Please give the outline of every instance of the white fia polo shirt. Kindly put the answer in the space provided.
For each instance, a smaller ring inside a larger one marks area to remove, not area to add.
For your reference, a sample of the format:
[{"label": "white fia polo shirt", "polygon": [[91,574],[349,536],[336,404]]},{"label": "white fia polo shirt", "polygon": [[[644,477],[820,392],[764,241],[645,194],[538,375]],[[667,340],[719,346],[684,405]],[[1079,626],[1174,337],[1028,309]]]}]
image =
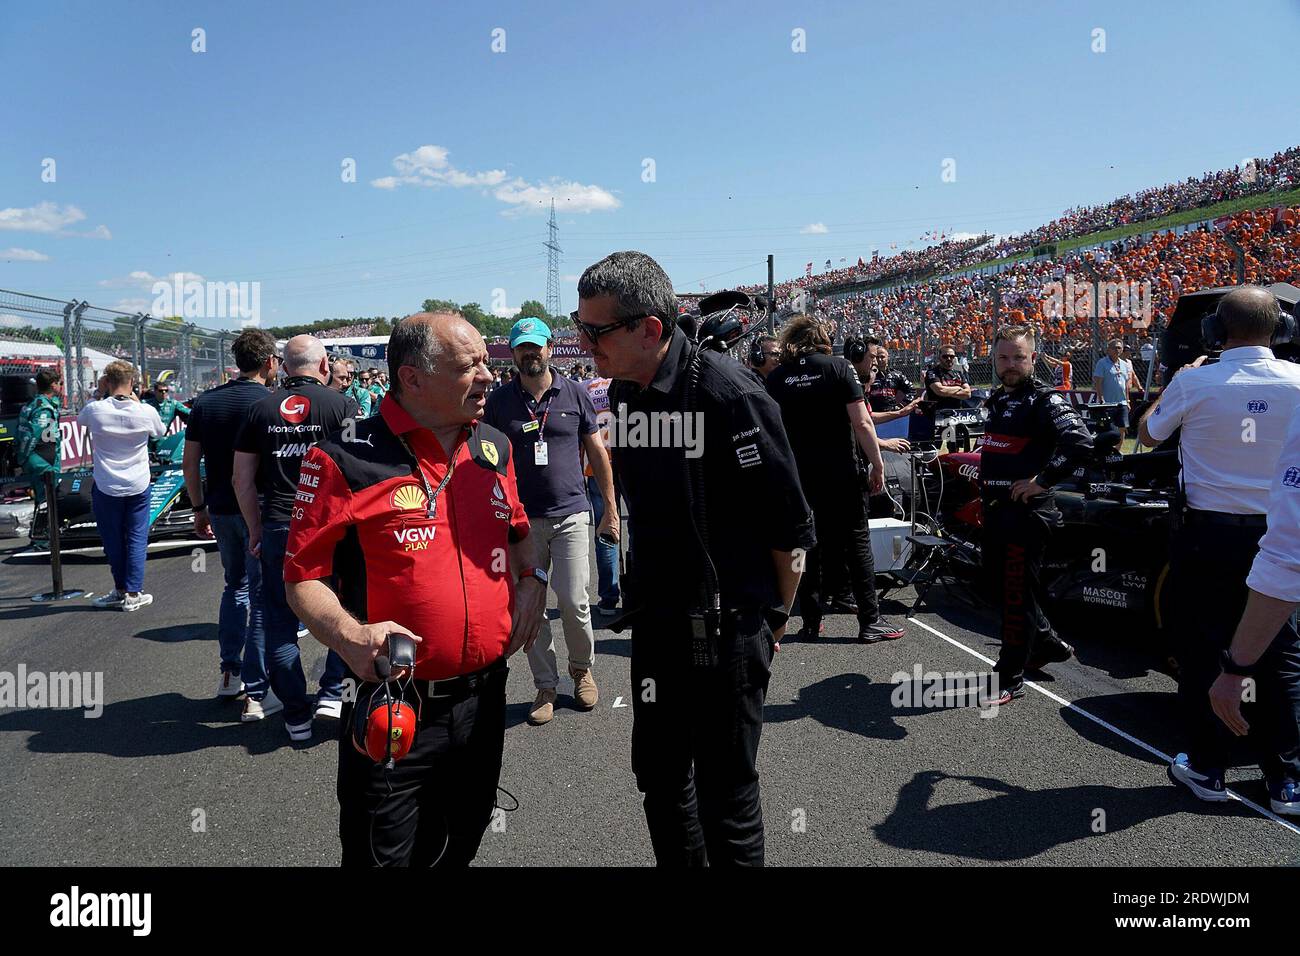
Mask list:
[{"label": "white fia polo shirt", "polygon": [[1290,422],[1300,405],[1300,365],[1276,359],[1267,347],[1242,347],[1225,350],[1216,364],[1183,370],[1173,377],[1146,423],[1151,438],[1164,442],[1181,424],[1180,447],[1188,504],[1191,509],[1239,514],[1266,514],[1275,469]]}]

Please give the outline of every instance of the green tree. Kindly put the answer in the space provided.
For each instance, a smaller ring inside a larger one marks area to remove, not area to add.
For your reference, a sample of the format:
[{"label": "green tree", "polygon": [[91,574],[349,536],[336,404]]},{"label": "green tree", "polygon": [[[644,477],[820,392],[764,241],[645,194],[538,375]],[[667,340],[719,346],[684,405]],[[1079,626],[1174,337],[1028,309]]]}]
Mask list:
[{"label": "green tree", "polygon": [[373,324],[372,334],[376,336],[387,336],[392,334],[392,326],[387,318],[381,317]]},{"label": "green tree", "polygon": [[429,312],[455,312],[462,311],[461,306],[454,302],[449,300],[443,300],[430,298],[423,301],[422,311]]},{"label": "green tree", "polygon": [[545,307],[540,301],[534,300],[525,300],[522,304],[519,311],[515,316],[515,320],[530,317],[541,319],[549,324],[553,320],[548,314]]}]

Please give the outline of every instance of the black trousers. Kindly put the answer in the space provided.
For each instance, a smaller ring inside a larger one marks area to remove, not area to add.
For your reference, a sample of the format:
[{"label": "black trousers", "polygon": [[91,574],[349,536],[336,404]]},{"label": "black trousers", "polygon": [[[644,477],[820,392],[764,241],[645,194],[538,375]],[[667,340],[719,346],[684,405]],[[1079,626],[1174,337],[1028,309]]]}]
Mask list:
[{"label": "black trousers", "polygon": [[[1188,757],[1197,769],[1222,772],[1229,764],[1234,737],[1212,711],[1207,692],[1220,674],[1219,653],[1230,644],[1249,597],[1245,582],[1265,528],[1200,523],[1193,517],[1172,539],[1169,585],[1171,591],[1170,612],[1175,650],[1180,667],[1179,693],[1186,723]],[[1268,781],[1300,778],[1300,639],[1288,620],[1260,660],[1256,676],[1256,701],[1243,704],[1243,714],[1251,729],[1247,738]]]},{"label": "black trousers", "polygon": [[756,761],[773,651],[772,632],[758,610],[725,613],[715,667],[696,668],[690,662],[691,627],[687,616],[661,612],[633,625],[631,665],[634,715],[631,765],[644,798],[645,813],[657,864],[670,867],[735,865],[762,866],[764,858],[764,838]]},{"label": "black trousers", "polygon": [[845,569],[858,611],[859,624],[864,627],[879,620],[879,603],[875,583],[874,559],[871,547],[866,506],[861,490],[855,486],[838,492],[815,492],[807,490],[809,504],[813,511],[817,544],[808,554],[798,593],[800,613],[805,625],[816,631],[822,619],[821,600],[838,592],[838,579],[842,579]]},{"label": "black trousers", "polygon": [[1016,501],[986,502],[983,510],[982,549],[983,567],[991,596],[999,615],[1001,648],[995,668],[1004,684],[1020,679],[1034,650],[1040,643],[1059,640],[1043,610],[1046,596],[1041,577],[1043,556],[1058,512],[1037,512]]},{"label": "black trousers", "polygon": [[[342,713],[337,783],[340,812],[339,827],[343,867],[403,866],[453,868],[466,868],[475,856],[494,809],[504,743],[507,668],[503,660],[489,672],[474,692],[445,698],[422,699],[420,723],[412,750],[389,771],[356,750],[351,739],[351,722],[356,703],[347,704]],[[357,702],[364,704],[373,685],[361,685]]]}]

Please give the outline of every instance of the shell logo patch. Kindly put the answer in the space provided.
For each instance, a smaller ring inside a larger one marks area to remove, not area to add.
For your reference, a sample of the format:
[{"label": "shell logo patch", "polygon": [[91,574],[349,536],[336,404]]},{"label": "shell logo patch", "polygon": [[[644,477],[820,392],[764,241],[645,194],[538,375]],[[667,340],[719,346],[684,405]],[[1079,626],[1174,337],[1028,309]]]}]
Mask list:
[{"label": "shell logo patch", "polygon": [[396,510],[402,511],[424,509],[427,504],[427,497],[423,489],[417,485],[411,484],[405,484],[394,490],[390,497],[390,505]]}]

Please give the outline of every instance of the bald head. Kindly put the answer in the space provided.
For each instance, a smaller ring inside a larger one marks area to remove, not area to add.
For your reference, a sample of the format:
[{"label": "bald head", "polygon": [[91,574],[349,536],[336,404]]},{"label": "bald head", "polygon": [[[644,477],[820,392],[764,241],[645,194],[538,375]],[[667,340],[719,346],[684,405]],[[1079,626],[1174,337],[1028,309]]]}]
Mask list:
[{"label": "bald head", "polygon": [[1280,307],[1275,296],[1263,286],[1248,285],[1234,289],[1221,299],[1217,311],[1226,331],[1229,343],[1260,345],[1269,345],[1280,316]]},{"label": "bald head", "polygon": [[480,333],[460,315],[444,313],[415,313],[398,323],[390,337],[387,352],[391,393],[418,424],[428,428],[460,427],[481,417],[485,409],[486,391],[492,380],[488,365],[487,347]]},{"label": "bald head", "polygon": [[337,359],[332,362],[330,369],[331,373],[330,384],[335,390],[344,391],[351,384],[352,374],[349,362],[343,359]]},{"label": "bald head", "polygon": [[289,375],[312,375],[318,373],[318,377],[323,381],[328,368],[326,351],[321,341],[312,335],[302,334],[290,338],[284,347],[284,363],[286,371]]}]

